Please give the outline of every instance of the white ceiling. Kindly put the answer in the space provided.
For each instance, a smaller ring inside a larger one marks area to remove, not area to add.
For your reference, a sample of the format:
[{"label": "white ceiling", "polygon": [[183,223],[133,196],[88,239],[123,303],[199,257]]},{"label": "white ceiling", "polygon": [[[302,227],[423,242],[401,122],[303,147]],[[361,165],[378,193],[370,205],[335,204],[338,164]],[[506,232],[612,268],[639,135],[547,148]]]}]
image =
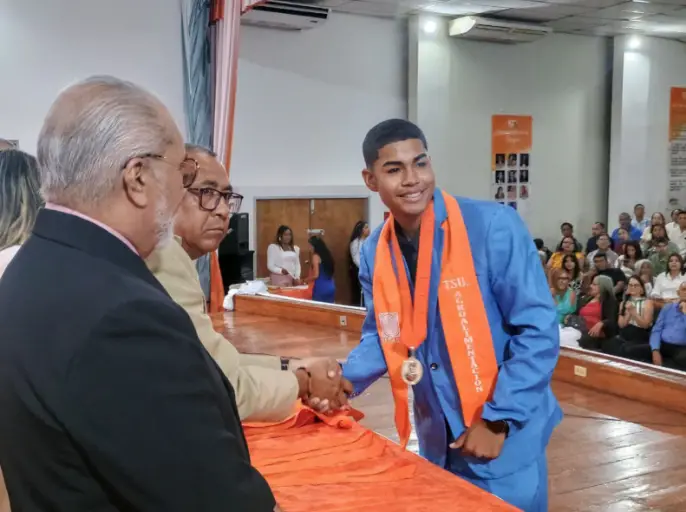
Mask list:
[{"label": "white ceiling", "polygon": [[537,23],[552,27],[556,32],[609,36],[625,34],[642,34],[677,39],[686,41],[686,0],[661,0],[655,1],[635,0],[473,0],[305,0],[303,1],[329,7],[334,11],[377,16],[391,17],[422,13],[431,13],[452,17],[466,15],[475,15],[502,18]]}]

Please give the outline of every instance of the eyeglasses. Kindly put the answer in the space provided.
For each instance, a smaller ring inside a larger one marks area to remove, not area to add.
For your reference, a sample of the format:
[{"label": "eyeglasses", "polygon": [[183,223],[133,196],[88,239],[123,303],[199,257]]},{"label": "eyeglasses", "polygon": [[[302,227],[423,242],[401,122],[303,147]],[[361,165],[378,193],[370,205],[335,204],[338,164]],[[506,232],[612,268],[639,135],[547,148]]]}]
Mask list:
[{"label": "eyeglasses", "polygon": [[229,210],[230,214],[236,213],[240,208],[243,199],[242,195],[232,192],[223,192],[213,188],[205,187],[203,188],[188,188],[188,192],[189,192],[195,195],[199,198],[199,204],[201,209],[212,212],[218,208],[221,199],[223,199]]},{"label": "eyeglasses", "polygon": [[[183,188],[188,189],[194,182],[197,176],[199,165],[195,159],[186,156],[179,166],[179,170],[182,175],[182,180]],[[151,158],[173,166],[175,166],[167,160],[165,156],[152,153],[148,153],[138,156],[138,158]]]}]

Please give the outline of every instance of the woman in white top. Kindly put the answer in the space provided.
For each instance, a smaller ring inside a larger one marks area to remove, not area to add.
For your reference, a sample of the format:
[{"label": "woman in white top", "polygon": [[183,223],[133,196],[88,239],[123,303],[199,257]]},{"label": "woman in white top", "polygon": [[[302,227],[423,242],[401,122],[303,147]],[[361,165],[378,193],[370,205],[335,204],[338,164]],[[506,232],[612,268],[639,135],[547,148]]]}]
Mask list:
[{"label": "woman in white top", "polygon": [[16,149],[0,150],[0,278],[21,245],[29,236],[33,228],[38,211],[43,204],[40,195],[40,183],[37,163],[34,157]]},{"label": "woman in white top", "polygon": [[362,295],[361,286],[359,280],[360,252],[363,244],[370,232],[368,223],[362,220],[357,222],[351,234],[349,247],[350,255],[350,273],[352,296],[353,303],[356,305],[362,305]]},{"label": "woman in white top", "polygon": [[656,306],[661,307],[666,304],[679,301],[678,294],[678,290],[682,282],[686,281],[686,276],[683,275],[683,258],[678,254],[671,254],[668,260],[667,271],[660,274],[656,277],[651,296]]},{"label": "woman in white top", "polygon": [[278,228],[275,243],[270,245],[267,252],[267,264],[271,279],[271,283],[276,286],[296,286],[300,284],[301,271],[300,258],[299,260],[300,251],[299,247],[294,245],[294,241],[292,231],[288,226],[283,225]]},{"label": "woman in white top", "polygon": [[[29,237],[33,228],[37,214],[42,204],[39,191],[40,187],[40,182],[37,164],[34,157],[15,149],[0,150],[0,278],[23,242]],[[10,507],[8,493],[0,469],[0,512],[10,512]]]}]

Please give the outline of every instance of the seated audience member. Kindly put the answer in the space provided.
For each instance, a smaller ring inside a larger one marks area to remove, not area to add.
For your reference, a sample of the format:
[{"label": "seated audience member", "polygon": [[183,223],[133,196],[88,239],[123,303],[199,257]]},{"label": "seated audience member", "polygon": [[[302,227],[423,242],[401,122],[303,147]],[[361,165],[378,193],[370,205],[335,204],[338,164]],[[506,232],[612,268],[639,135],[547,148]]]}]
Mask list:
[{"label": "seated audience member", "polygon": [[679,254],[683,257],[686,256],[686,210],[682,210],[678,212],[677,221],[677,225],[669,230],[667,233],[671,242],[672,241],[677,246]]},{"label": "seated audience member", "polygon": [[566,271],[570,279],[569,284],[569,288],[573,290],[577,296],[584,292],[586,288],[586,282],[584,279],[584,275],[579,264],[579,259],[574,255],[568,254],[563,257],[562,264],[562,270]]},{"label": "seated audience member", "polygon": [[549,269],[561,268],[562,264],[562,260],[565,255],[574,255],[579,261],[580,266],[583,266],[584,260],[583,253],[575,250],[575,238],[568,236],[562,239],[556,249],[555,253],[552,254],[547,264]]},{"label": "seated audience member", "polygon": [[653,267],[651,262],[647,259],[643,259],[636,262],[635,267],[635,275],[639,276],[643,283],[646,291],[646,295],[650,298],[654,283]]},{"label": "seated audience member", "polygon": [[610,238],[606,233],[601,233],[597,239],[597,249],[589,253],[587,257],[587,264],[590,269],[594,269],[594,257],[599,252],[604,253],[610,266],[615,266],[618,256],[616,252],[611,249],[612,242]]},{"label": "seated audience member", "polygon": [[93,77],[63,90],[50,108],[37,141],[42,196],[48,201],[37,217],[33,232],[0,279],[0,458],[14,511],[151,511],[182,512],[220,510],[271,512],[277,504],[267,482],[252,465],[231,386],[202,346],[187,313],[170,298],[146,266],[143,259],[171,238],[174,214],[197,171],[197,163],[186,156],[183,139],[169,111],[156,97],[134,84],[111,77]]},{"label": "seated audience member", "polygon": [[650,335],[650,348],[652,352],[652,359],[653,363],[660,366],[664,365],[673,368],[686,371],[686,281],[678,287],[678,300],[665,306],[661,311]]},{"label": "seated audience member", "polygon": [[620,230],[625,230],[627,234],[629,240],[640,240],[642,235],[642,231],[632,226],[632,219],[630,214],[624,212],[619,215],[619,227],[614,230],[611,236],[612,239],[617,243],[622,241],[621,233]]},{"label": "seated audience member", "polygon": [[312,300],[317,302],[334,303],[336,288],[334,278],[334,260],[326,244],[320,237],[312,236],[308,240],[312,253],[311,271],[306,281],[313,283],[313,287]]},{"label": "seated audience member", "polygon": [[318,408],[339,407],[341,403],[334,403],[338,395],[337,381],[326,378],[329,371],[339,374],[336,361],[332,359],[311,360],[288,371],[288,361],[283,362],[277,357],[241,355],[225,337],[214,330],[211,318],[207,315],[204,299],[193,261],[216,250],[228,230],[230,216],[239,210],[242,197],[232,191],[226,171],[211,150],[186,143],[187,156],[198,162],[198,174],[182,200],[175,216],[174,228],[175,240],[156,250],[146,260],[146,264],[174,301],[187,312],[202,343],[233,386],[241,421],[280,421],[292,414],[298,397]]},{"label": "seated audience member", "polygon": [[578,302],[578,315],[583,323],[581,336],[578,344],[583,348],[595,350],[599,350],[603,341],[616,335],[617,329],[618,308],[611,277],[598,274],[593,280],[590,286],[588,295]]},{"label": "seated audience member", "polygon": [[0,277],[25,240],[29,237],[33,228],[37,214],[43,203],[40,194],[40,184],[37,163],[34,157],[15,149],[5,149],[0,154]]},{"label": "seated audience member", "polygon": [[665,219],[664,215],[660,212],[656,212],[652,214],[649,225],[644,229],[641,238],[641,243],[644,244],[647,242],[649,242],[652,237],[651,232],[651,228],[656,225],[665,225]]},{"label": "seated audience member", "polygon": [[623,244],[631,240],[630,238],[629,231],[623,228],[618,228],[616,231],[617,236],[617,240],[613,240],[613,244],[615,252],[621,253],[622,247]]},{"label": "seated audience member", "polygon": [[534,239],[534,243],[536,247],[542,262],[545,267],[552,253],[545,245],[544,241],[539,238]]},{"label": "seated audience member", "polygon": [[552,269],[550,279],[550,285],[552,296],[555,301],[558,319],[558,323],[562,325],[568,316],[576,311],[576,293],[569,286],[570,276],[565,270],[559,269]]},{"label": "seated audience member", "polygon": [[294,238],[293,233],[290,227],[283,225],[278,228],[276,236],[275,243],[269,245],[267,252],[267,265],[270,275],[271,284],[278,286],[295,286],[300,284],[301,280],[300,248],[294,244]]},{"label": "seated audience member", "polygon": [[669,257],[672,254],[678,254],[677,250],[670,252],[669,243],[666,238],[654,238],[652,241],[653,247],[648,255],[648,260],[650,261],[653,268],[653,274],[658,275],[666,271]]},{"label": "seated audience member", "polygon": [[667,232],[677,227],[678,227],[678,215],[681,210],[682,209],[675,209],[671,211],[670,216],[670,222],[665,225]]},{"label": "seated audience member", "polygon": [[587,241],[585,249],[585,253],[589,254],[597,249],[598,249],[597,242],[598,237],[602,234],[606,232],[606,228],[604,222],[595,222],[592,226],[591,233],[592,231],[592,235]]},{"label": "seated audience member", "polygon": [[670,255],[667,261],[667,270],[657,275],[651,295],[651,297],[654,301],[655,305],[659,308],[666,304],[679,301],[678,290],[680,286],[686,279],[683,273],[683,259],[679,254],[675,253]]},{"label": "seated audience member", "polygon": [[667,250],[669,254],[680,251],[677,246],[669,240],[665,226],[661,224],[657,224],[650,227],[650,239],[642,244],[642,248],[644,255],[649,256],[656,251],[656,241],[664,238],[667,242]]},{"label": "seated audience member", "polygon": [[574,229],[572,224],[568,222],[561,223],[560,229],[562,238],[571,237],[574,241],[574,252],[582,252],[583,248],[582,244],[574,237],[573,231]]},{"label": "seated audience member", "polygon": [[624,292],[627,278],[624,272],[617,268],[611,267],[605,254],[600,252],[597,252],[594,257],[594,269],[595,275],[606,276],[612,280],[613,284],[614,292],[617,298],[620,300]]},{"label": "seated audience member", "polygon": [[644,230],[650,225],[651,221],[645,217],[645,209],[644,205],[639,203],[634,206],[634,217],[630,225],[638,230],[643,234]]},{"label": "seated audience member", "polygon": [[622,245],[622,254],[618,257],[614,266],[624,272],[627,277],[628,277],[634,274],[636,262],[642,259],[643,257],[639,242],[635,241],[629,241]]},{"label": "seated audience member", "polygon": [[650,329],[653,323],[654,313],[653,303],[647,296],[645,286],[639,276],[632,276],[628,279],[627,292],[620,306],[618,321],[618,335],[602,343],[602,351],[609,354],[646,362],[651,362],[651,351],[649,343]]}]

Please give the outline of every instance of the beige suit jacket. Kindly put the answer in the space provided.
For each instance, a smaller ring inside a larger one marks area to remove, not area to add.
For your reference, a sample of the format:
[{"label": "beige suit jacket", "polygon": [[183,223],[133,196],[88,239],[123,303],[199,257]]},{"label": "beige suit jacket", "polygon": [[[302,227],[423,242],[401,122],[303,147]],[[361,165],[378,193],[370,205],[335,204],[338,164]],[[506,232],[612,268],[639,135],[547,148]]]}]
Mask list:
[{"label": "beige suit jacket", "polygon": [[214,330],[211,319],[206,312],[206,304],[195,266],[177,238],[162,249],[157,249],[146,261],[149,268],[164,287],[174,301],[184,308],[189,315],[196,329],[199,339],[229,380],[234,388],[240,416],[242,421],[279,421],[286,418],[293,412],[299,389],[297,378],[291,371],[282,371],[279,357],[241,355],[225,337]]}]

